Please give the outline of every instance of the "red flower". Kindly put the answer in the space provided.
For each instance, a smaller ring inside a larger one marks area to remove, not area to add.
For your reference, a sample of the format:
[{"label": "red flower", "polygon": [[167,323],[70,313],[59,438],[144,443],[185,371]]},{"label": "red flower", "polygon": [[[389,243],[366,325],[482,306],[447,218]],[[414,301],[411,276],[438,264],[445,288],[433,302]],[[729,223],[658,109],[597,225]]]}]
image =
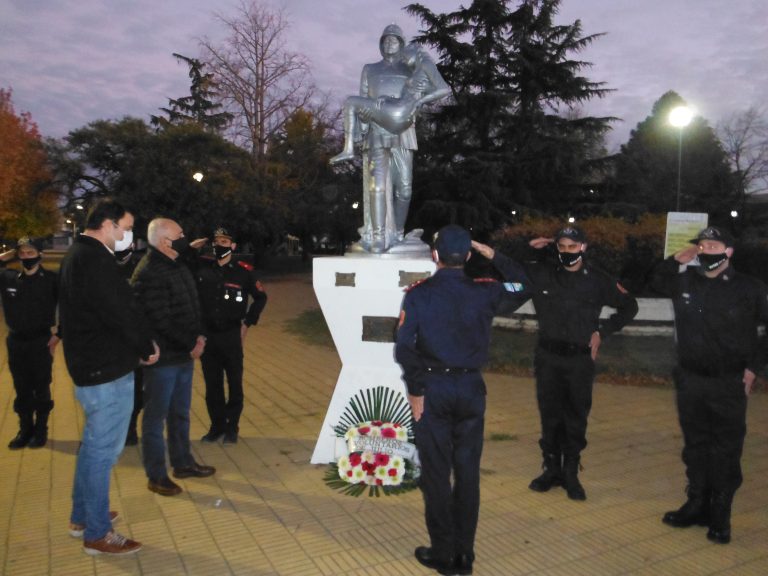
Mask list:
[{"label": "red flower", "polygon": [[360,453],[358,452],[354,452],[349,455],[349,460],[351,465],[354,466],[358,466],[361,462],[362,458]]},{"label": "red flower", "polygon": [[392,477],[398,476],[397,475],[398,472],[396,468],[390,468],[388,471],[388,475]]},{"label": "red flower", "polygon": [[358,428],[358,433],[361,435],[367,435],[370,431],[371,430],[370,427],[366,426]]},{"label": "red flower", "polygon": [[352,470],[348,470],[350,471],[347,471],[347,475],[348,477],[352,477],[353,473]]},{"label": "red flower", "polygon": [[383,422],[379,420],[375,420],[371,422],[372,425],[377,426],[381,426]]},{"label": "red flower", "polygon": [[396,431],[392,428],[383,428],[381,431],[381,436],[385,438],[395,438],[396,436]]},{"label": "red flower", "polygon": [[387,466],[389,462],[390,458],[387,454],[383,454],[377,453],[375,456],[375,465],[378,466]]},{"label": "red flower", "polygon": [[398,423],[394,423],[393,426],[395,428],[399,428],[402,426]]},{"label": "red flower", "polygon": [[380,486],[381,485],[383,485],[383,481],[380,479],[376,479],[376,484]]}]

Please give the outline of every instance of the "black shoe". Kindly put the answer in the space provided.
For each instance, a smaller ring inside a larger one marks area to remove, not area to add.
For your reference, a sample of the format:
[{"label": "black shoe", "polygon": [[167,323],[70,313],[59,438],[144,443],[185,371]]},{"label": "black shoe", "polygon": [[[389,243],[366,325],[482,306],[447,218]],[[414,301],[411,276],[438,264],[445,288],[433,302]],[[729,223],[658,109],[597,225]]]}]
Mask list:
[{"label": "black shoe", "polygon": [[709,529],[706,537],[711,541],[722,544],[728,544],[731,539],[731,526],[730,522],[731,512],[731,508],[733,497],[733,493],[717,492],[713,492],[711,499],[711,504],[709,522]]},{"label": "black shoe", "polygon": [[728,544],[731,540],[731,532],[730,528],[720,531],[710,528],[707,533],[707,539],[713,542],[721,544]]},{"label": "black shoe", "polygon": [[568,498],[572,500],[582,501],[586,500],[586,493],[578,478],[578,474],[580,467],[580,457],[567,457],[566,455],[564,462],[564,485]]},{"label": "black shoe", "polygon": [[212,429],[201,438],[201,442],[206,443],[215,443],[219,441],[225,434]]},{"label": "black shoe", "polygon": [[662,519],[663,523],[678,528],[686,528],[694,525],[707,526],[709,521],[709,514],[706,506],[701,498],[697,496],[693,497],[689,494],[689,499],[678,510],[666,512]]},{"label": "black shoe", "polygon": [[225,433],[224,436],[223,443],[226,444],[236,444],[238,441],[238,434],[239,433],[230,431],[230,432]]},{"label": "black shoe", "polygon": [[460,554],[456,556],[454,563],[454,572],[452,573],[462,576],[467,576],[472,574],[472,567],[474,559],[474,553],[470,553],[468,554]]},{"label": "black shoe", "polygon": [[163,496],[173,496],[182,492],[182,488],[179,486],[166,476],[166,477],[154,480],[150,479],[148,483],[148,489],[151,491]]},{"label": "black shoe", "polygon": [[32,449],[41,448],[45,446],[48,438],[47,429],[43,432],[36,431],[32,438],[28,443],[27,446]]},{"label": "black shoe", "polygon": [[209,477],[215,474],[216,470],[214,467],[199,464],[195,462],[191,466],[180,468],[174,468],[173,473],[174,477],[180,479],[192,477],[199,478]]},{"label": "black shoe", "polygon": [[434,555],[432,548],[421,546],[416,548],[414,554],[418,562],[424,566],[437,571],[439,574],[446,575],[458,574],[455,570],[453,561],[442,559]]},{"label": "black shoe", "polygon": [[28,445],[33,438],[33,434],[30,432],[19,431],[14,439],[11,440],[8,445],[8,449],[15,450],[21,449]]},{"label": "black shoe", "polygon": [[563,486],[563,473],[560,454],[545,454],[542,467],[544,471],[541,475],[531,481],[529,485],[529,489],[539,492],[546,492],[555,486]]}]

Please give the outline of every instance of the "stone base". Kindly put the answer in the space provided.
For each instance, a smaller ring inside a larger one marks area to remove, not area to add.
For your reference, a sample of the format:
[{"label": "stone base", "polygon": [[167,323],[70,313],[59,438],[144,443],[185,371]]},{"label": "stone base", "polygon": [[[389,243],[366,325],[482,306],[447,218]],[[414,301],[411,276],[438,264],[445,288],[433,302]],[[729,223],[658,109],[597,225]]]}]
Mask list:
[{"label": "stone base", "polygon": [[317,297],[342,362],[342,368],[311,459],[312,464],[334,463],[336,438],[333,428],[339,421],[351,398],[360,390],[383,385],[406,395],[406,388],[401,379],[401,370],[394,358],[394,337],[405,289],[414,282],[430,276],[436,267],[429,258],[399,257],[389,254],[352,257],[321,257],[313,259],[313,283]]}]

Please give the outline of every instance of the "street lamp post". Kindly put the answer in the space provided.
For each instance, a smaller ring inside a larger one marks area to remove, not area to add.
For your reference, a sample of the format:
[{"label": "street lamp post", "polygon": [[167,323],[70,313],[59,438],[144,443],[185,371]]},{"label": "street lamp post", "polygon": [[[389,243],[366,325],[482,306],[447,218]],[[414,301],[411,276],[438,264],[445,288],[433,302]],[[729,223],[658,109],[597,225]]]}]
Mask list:
[{"label": "street lamp post", "polygon": [[695,112],[690,108],[686,106],[679,106],[672,109],[669,115],[669,121],[672,126],[677,127],[679,131],[678,150],[678,165],[677,182],[676,205],[676,211],[680,212],[681,177],[682,143],[683,133],[684,128],[689,125]]}]

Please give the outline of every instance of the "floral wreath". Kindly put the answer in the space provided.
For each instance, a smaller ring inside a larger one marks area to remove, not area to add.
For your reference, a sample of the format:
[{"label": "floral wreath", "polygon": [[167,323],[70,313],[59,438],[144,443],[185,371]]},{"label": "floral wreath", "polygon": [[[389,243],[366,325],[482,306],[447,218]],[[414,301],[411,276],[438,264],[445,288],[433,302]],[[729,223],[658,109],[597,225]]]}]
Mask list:
[{"label": "floral wreath", "polygon": [[359,496],[367,490],[369,496],[392,495],[404,493],[417,487],[420,468],[413,438],[413,424],[410,407],[402,394],[384,386],[359,391],[351,398],[338,424],[333,428],[337,438],[337,462],[330,464],[323,481],[330,487],[346,495]]}]

